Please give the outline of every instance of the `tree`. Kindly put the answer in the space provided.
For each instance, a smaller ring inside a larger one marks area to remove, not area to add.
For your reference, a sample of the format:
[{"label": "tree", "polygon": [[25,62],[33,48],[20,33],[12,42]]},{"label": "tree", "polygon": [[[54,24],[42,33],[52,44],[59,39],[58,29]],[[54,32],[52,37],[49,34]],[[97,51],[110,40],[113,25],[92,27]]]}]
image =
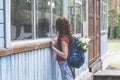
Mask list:
[{"label": "tree", "polygon": [[117,13],[116,10],[117,4],[117,0],[109,0],[109,9],[108,13],[109,11],[108,16],[109,20],[108,18],[109,24],[108,23],[109,29],[109,38],[111,39],[115,38],[115,34],[113,33],[115,33],[116,21],[116,17]]},{"label": "tree", "polygon": [[116,38],[120,38],[120,6],[118,6],[117,9],[117,19],[116,17],[117,21],[116,26],[116,31],[115,29],[116,33]]}]

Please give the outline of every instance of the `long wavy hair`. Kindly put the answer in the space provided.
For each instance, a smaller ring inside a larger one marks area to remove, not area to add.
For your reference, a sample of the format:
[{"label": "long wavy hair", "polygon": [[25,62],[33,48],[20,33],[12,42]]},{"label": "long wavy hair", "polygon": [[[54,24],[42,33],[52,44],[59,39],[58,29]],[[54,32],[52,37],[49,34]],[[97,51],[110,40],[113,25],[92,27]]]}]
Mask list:
[{"label": "long wavy hair", "polygon": [[69,39],[71,44],[71,42],[73,37],[72,36],[72,28],[70,23],[69,20],[68,20],[64,17],[59,17],[56,21],[56,30],[58,33],[58,45],[60,45],[60,40],[59,39],[63,36],[67,36]]}]

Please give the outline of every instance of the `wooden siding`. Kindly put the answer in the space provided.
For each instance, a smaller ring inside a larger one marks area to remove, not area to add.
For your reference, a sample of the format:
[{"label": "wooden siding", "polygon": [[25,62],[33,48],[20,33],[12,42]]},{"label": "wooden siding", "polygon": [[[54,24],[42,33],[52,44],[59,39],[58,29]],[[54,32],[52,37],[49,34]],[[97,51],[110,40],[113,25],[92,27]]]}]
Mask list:
[{"label": "wooden siding", "polygon": [[50,46],[50,41],[46,42],[40,43],[33,43],[19,46],[9,47],[11,48],[0,49],[0,56],[4,56],[12,54],[16,54],[17,53],[26,51],[33,50],[41,48],[45,48]]},{"label": "wooden siding", "polygon": [[88,22],[89,25],[89,36],[91,39],[90,43],[89,52],[90,53],[89,56],[89,63],[91,64],[94,60],[94,0],[90,0],[88,1],[89,5],[88,3],[89,11],[88,10],[89,17],[88,15],[89,19],[88,18],[89,24]]},{"label": "wooden siding", "polygon": [[100,45],[101,47],[100,42],[100,0],[96,0],[96,58],[99,58],[101,53],[100,52]]},{"label": "wooden siding", "polygon": [[0,0],[0,48],[4,48],[4,22],[5,24],[4,19],[4,11],[3,0]]},{"label": "wooden siding", "polygon": [[[49,48],[43,48],[41,49],[33,50],[17,53],[19,54],[14,54],[6,56],[0,57],[0,80],[61,80],[60,70],[56,60],[55,59],[55,54],[53,54]],[[76,74],[77,76],[83,71],[87,69],[87,64],[88,66],[87,62],[81,67],[82,68],[76,69]],[[87,60],[87,58],[85,59]],[[87,57],[87,54],[86,55]]]},{"label": "wooden siding", "polygon": [[88,15],[89,13],[88,19],[89,17],[89,24],[88,22],[89,26],[89,37],[91,38],[89,50],[89,55],[90,53],[89,58],[89,64],[92,64],[93,63],[99,58],[101,53],[100,52],[100,0],[89,0],[89,10]]}]

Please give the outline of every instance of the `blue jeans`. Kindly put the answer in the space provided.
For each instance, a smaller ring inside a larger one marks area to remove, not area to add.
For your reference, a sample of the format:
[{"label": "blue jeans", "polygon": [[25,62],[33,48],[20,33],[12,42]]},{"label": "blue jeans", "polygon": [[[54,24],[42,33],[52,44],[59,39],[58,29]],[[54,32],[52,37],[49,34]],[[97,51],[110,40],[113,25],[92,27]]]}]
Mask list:
[{"label": "blue jeans", "polygon": [[59,61],[58,63],[60,67],[62,78],[62,80],[74,80],[73,77],[72,72],[67,62],[68,61]]}]

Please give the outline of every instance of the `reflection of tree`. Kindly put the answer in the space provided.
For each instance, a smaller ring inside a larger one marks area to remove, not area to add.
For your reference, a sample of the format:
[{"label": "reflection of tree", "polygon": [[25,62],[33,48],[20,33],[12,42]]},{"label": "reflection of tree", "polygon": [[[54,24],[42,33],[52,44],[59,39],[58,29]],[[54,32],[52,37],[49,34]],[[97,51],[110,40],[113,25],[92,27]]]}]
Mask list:
[{"label": "reflection of tree", "polygon": [[76,32],[79,33],[80,33],[81,21],[82,23],[81,18],[81,5],[80,4],[76,4]]},{"label": "reflection of tree", "polygon": [[23,23],[20,21],[23,21],[25,17],[19,13],[23,10],[29,10],[30,12],[31,8],[31,3],[26,2],[26,0],[10,0],[12,1],[11,4],[12,2],[11,8],[12,6],[11,10],[12,8],[11,14],[12,18],[12,22],[14,25],[21,24]]},{"label": "reflection of tree", "polygon": [[22,13],[22,10],[29,10],[30,12],[31,8],[31,3],[26,1],[27,0],[11,0],[11,19],[12,25],[15,25],[16,27],[16,33],[17,31],[16,36],[17,38],[20,34],[20,25],[22,25],[26,17],[20,13]]},{"label": "reflection of tree", "polygon": [[37,10],[42,12],[44,14],[41,14],[41,16],[45,16],[44,12],[45,13],[46,12],[50,12],[50,5],[48,5],[48,2],[51,2],[48,0],[43,0],[45,1],[41,0],[38,0],[37,4],[36,8],[37,6]]},{"label": "reflection of tree", "polygon": [[55,7],[53,9],[53,13],[59,16],[63,16],[63,6],[62,8],[63,4],[63,0],[55,0],[54,3],[55,3]]},{"label": "reflection of tree", "polygon": [[49,29],[49,25],[50,11],[51,11],[50,6],[50,0],[36,0],[36,17],[37,15],[36,20],[36,34],[37,38],[44,37],[48,37]]},{"label": "reflection of tree", "polygon": [[74,29],[74,0],[69,0],[68,3],[68,17],[71,23],[72,29],[73,31]]},{"label": "reflection of tree", "polygon": [[82,0],[82,17],[83,15],[82,20],[85,21],[86,21],[86,0]]}]

